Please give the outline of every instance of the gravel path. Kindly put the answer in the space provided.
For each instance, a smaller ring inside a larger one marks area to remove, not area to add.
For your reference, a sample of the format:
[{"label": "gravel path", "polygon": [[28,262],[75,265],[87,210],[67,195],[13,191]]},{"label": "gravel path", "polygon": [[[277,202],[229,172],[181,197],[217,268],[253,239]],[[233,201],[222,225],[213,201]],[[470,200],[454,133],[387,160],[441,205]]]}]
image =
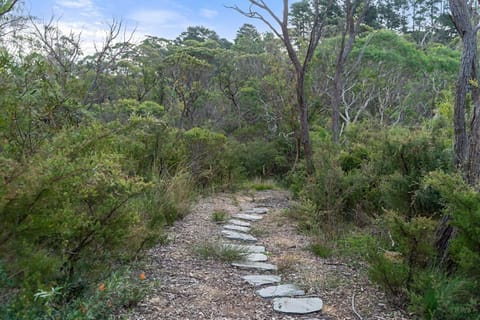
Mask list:
[{"label": "gravel path", "polygon": [[[154,291],[128,315],[128,319],[163,319],[167,320],[234,319],[318,319],[365,319],[409,319],[404,313],[389,306],[383,293],[370,283],[364,272],[344,262],[333,259],[322,259],[314,256],[305,248],[309,245],[307,237],[298,233],[293,222],[281,212],[290,205],[288,192],[271,190],[251,193],[221,194],[201,199],[184,220],[178,222],[168,230],[171,241],[168,245],[159,246],[149,251],[146,273],[148,281],[155,281],[156,285]],[[227,211],[230,215],[256,207],[266,207],[270,210],[263,220],[252,223],[252,233],[258,240],[258,244],[266,247],[269,262],[277,265],[279,270],[275,274],[281,275],[283,283],[289,282],[297,284],[310,296],[320,296],[324,302],[323,312],[306,315],[286,315],[273,311],[271,301],[257,296],[254,287],[242,280],[240,276],[257,273],[235,268],[228,263],[202,259],[195,254],[193,248],[208,241],[228,242],[221,235],[221,227],[212,221],[212,212],[219,210]],[[352,308],[352,296],[355,304],[356,316]]]}]

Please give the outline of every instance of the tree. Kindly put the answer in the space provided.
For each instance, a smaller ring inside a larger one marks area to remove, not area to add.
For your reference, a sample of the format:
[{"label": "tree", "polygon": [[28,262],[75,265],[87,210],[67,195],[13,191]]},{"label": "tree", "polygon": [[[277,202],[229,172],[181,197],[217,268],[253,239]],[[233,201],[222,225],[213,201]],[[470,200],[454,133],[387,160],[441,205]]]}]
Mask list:
[{"label": "tree", "polygon": [[345,64],[350,53],[352,51],[356,36],[358,34],[360,25],[363,21],[369,6],[370,0],[354,0],[354,3],[350,0],[345,0],[344,3],[345,17],[345,21],[342,32],[340,46],[337,58],[334,79],[333,83],[334,85],[332,97],[332,138],[334,143],[338,143],[340,135],[340,108],[342,92],[343,88]]},{"label": "tree", "polygon": [[204,42],[200,42],[193,40],[187,40],[184,47],[174,47],[165,60],[165,73],[168,77],[175,94],[179,101],[181,106],[181,112],[179,122],[179,127],[182,128],[190,129],[194,126],[195,114],[198,110],[201,99],[207,92],[207,88],[210,81],[213,70],[213,66],[211,62],[213,62],[218,44],[210,40]]},{"label": "tree", "polygon": [[199,42],[203,42],[208,40],[212,40],[220,44],[221,47],[226,48],[230,48],[231,44],[228,40],[219,37],[219,35],[214,31],[206,27],[202,26],[189,26],[186,31],[183,32],[174,40],[177,45],[185,44],[184,43],[189,40],[194,40]]},{"label": "tree", "polygon": [[244,53],[253,54],[259,54],[263,52],[263,47],[262,40],[261,36],[255,26],[248,24],[244,24],[237,32],[236,38],[234,40],[234,44],[233,49],[240,51]]},{"label": "tree", "polygon": [[[455,88],[454,115],[454,157],[455,166],[461,170],[467,182],[472,186],[478,189],[478,184],[480,176],[480,92],[478,81],[478,70],[479,66],[478,61],[477,34],[480,27],[478,15],[475,12],[476,4],[467,0],[450,0],[451,17],[456,29],[462,40],[463,48],[460,68]],[[457,229],[450,224],[451,216],[445,214],[437,232],[437,238],[436,245],[440,257],[447,267],[451,267],[450,246],[451,240],[456,237]],[[471,102],[473,106],[471,113],[472,117],[470,124],[470,131],[467,130],[466,117],[466,113],[469,99],[468,94],[469,90]]]},{"label": "tree", "polygon": [[306,169],[308,174],[312,174],[315,170],[312,159],[312,149],[310,139],[308,117],[308,105],[306,100],[305,87],[305,76],[312,58],[321,36],[324,23],[324,15],[328,10],[328,6],[323,11],[319,0],[312,0],[310,4],[313,10],[313,23],[307,40],[308,44],[307,49],[300,54],[292,40],[292,31],[289,27],[289,0],[283,0],[283,12],[282,16],[277,15],[263,0],[249,0],[251,6],[248,11],[243,10],[236,5],[232,8],[246,17],[260,20],[268,26],[277,37],[281,39],[287,51],[289,57],[294,67],[296,75],[296,87],[297,105],[300,116],[300,125],[301,129],[300,136],[301,143],[303,147],[306,163]]},{"label": "tree", "polygon": [[[477,33],[480,28],[478,15],[474,11],[474,4],[466,0],[450,0],[451,16],[458,33],[462,37],[463,48],[461,64],[455,89],[454,122],[455,141],[454,143],[455,165],[462,170],[468,182],[473,186],[477,186],[480,176],[480,90],[478,82],[478,62]],[[469,90],[471,93],[471,101],[473,108],[471,112],[472,116],[470,124],[470,131],[467,130],[466,115]]]}]

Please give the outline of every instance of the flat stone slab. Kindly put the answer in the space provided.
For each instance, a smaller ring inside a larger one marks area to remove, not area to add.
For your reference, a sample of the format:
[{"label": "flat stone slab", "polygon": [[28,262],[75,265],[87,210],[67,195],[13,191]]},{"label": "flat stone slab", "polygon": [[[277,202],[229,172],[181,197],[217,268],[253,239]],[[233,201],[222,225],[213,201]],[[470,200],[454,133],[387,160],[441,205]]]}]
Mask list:
[{"label": "flat stone slab", "polygon": [[231,244],[223,244],[223,247],[226,248],[231,248],[237,250],[238,250],[247,254],[250,253],[263,253],[266,251],[264,246],[247,245]]},{"label": "flat stone slab", "polygon": [[262,215],[254,214],[250,214],[241,213],[233,215],[233,219],[234,218],[251,221],[257,221],[263,219],[263,217]]},{"label": "flat stone slab", "polygon": [[248,227],[250,226],[250,223],[246,221],[242,220],[234,219],[230,219],[228,222],[229,224],[241,226]]},{"label": "flat stone slab", "polygon": [[244,221],[246,220],[231,219],[229,220],[228,221],[229,224],[233,224],[237,226],[246,227],[250,227],[250,222]]},{"label": "flat stone slab", "polygon": [[256,291],[256,293],[260,296],[264,298],[285,297],[302,296],[306,293],[295,285],[291,284],[284,284],[282,285],[274,286],[270,286]]},{"label": "flat stone slab", "polygon": [[250,231],[250,227],[245,226],[241,226],[232,224],[227,224],[223,226],[224,229],[233,230],[233,231],[248,232]]},{"label": "flat stone slab", "polygon": [[268,260],[268,258],[265,254],[261,253],[250,253],[246,255],[245,254],[244,258],[246,261],[259,262],[264,262]]},{"label": "flat stone slab", "polygon": [[256,207],[258,208],[248,209],[250,210],[245,210],[244,213],[251,214],[264,214],[268,213],[268,209],[264,207]]},{"label": "flat stone slab", "polygon": [[232,265],[233,266],[240,268],[249,269],[253,269],[267,271],[275,271],[277,270],[277,266],[272,264],[261,262],[257,262],[244,261],[240,262],[233,262]]},{"label": "flat stone slab", "polygon": [[260,286],[268,284],[272,284],[277,283],[281,281],[281,277],[280,276],[270,275],[248,275],[241,277],[250,284],[256,286]]},{"label": "flat stone slab", "polygon": [[223,230],[221,231],[224,236],[225,237],[233,240],[248,241],[252,242],[256,242],[257,240],[256,238],[249,234],[238,232],[230,230]]},{"label": "flat stone slab", "polygon": [[273,299],[273,309],[278,312],[300,314],[304,314],[321,311],[323,307],[323,301],[319,298],[311,297],[309,298],[277,298]]}]

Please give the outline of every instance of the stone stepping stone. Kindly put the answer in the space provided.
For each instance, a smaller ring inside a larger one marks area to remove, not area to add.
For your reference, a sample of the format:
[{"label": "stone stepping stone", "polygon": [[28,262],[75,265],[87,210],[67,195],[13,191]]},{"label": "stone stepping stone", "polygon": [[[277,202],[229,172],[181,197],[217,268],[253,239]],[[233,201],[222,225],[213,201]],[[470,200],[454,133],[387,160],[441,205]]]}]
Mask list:
[{"label": "stone stepping stone", "polygon": [[263,253],[266,251],[264,246],[247,245],[231,244],[223,244],[223,247],[226,248],[231,248],[237,250],[238,250],[247,254],[250,253]]},{"label": "stone stepping stone", "polygon": [[285,297],[302,296],[306,293],[295,285],[291,284],[284,284],[282,285],[274,286],[270,286],[256,291],[256,293],[260,296],[264,298]]},{"label": "stone stepping stone", "polygon": [[248,227],[250,226],[250,223],[242,220],[234,219],[230,219],[228,222],[229,224],[241,226]]},{"label": "stone stepping stone", "polygon": [[262,219],[263,217],[262,215],[254,214],[250,214],[241,213],[233,215],[234,218],[251,221],[257,221]]},{"label": "stone stepping stone", "polygon": [[309,298],[277,298],[273,299],[273,309],[278,312],[300,314],[304,314],[321,311],[323,307],[323,301],[319,298],[311,297]]},{"label": "stone stepping stone", "polygon": [[253,269],[267,271],[275,271],[277,270],[277,266],[272,264],[261,262],[242,261],[240,262],[233,262],[232,265],[233,266],[240,268],[249,269]]},{"label": "stone stepping stone", "polygon": [[268,258],[265,254],[259,253],[252,253],[245,255],[244,258],[246,261],[259,262],[264,262],[268,260]]},{"label": "stone stepping stone", "polygon": [[251,214],[264,214],[268,213],[268,209],[264,207],[258,207],[256,208],[255,208],[244,211],[244,213]]},{"label": "stone stepping stone", "polygon": [[223,226],[224,229],[233,230],[233,231],[248,232],[250,231],[250,227],[235,225],[231,224],[227,224]]},{"label": "stone stepping stone", "polygon": [[280,276],[270,275],[248,275],[241,277],[250,284],[256,286],[260,286],[268,284],[272,284],[277,283],[281,281],[281,277]]},{"label": "stone stepping stone", "polygon": [[223,230],[221,231],[224,236],[225,237],[233,240],[248,241],[252,242],[256,242],[257,240],[256,238],[249,234],[239,232],[228,230]]}]

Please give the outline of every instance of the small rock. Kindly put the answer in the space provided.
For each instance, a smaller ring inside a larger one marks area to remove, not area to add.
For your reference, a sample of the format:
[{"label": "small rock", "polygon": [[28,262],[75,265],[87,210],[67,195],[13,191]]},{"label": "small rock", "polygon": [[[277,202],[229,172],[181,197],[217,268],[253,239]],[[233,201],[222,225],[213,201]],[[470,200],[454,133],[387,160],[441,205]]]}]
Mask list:
[{"label": "small rock", "polygon": [[291,284],[285,284],[276,286],[271,286],[258,290],[257,289],[257,294],[262,297],[264,298],[283,297],[287,297],[300,296],[305,295],[305,292],[299,288],[295,285]]},{"label": "small rock", "polygon": [[245,261],[243,262],[233,262],[232,265],[233,266],[240,268],[253,269],[269,271],[275,271],[277,270],[277,266],[272,264],[261,262],[253,262]]},{"label": "small rock", "polygon": [[277,283],[281,281],[281,277],[280,276],[270,275],[247,275],[242,277],[242,279],[246,280],[249,284],[251,284],[255,286],[261,286],[261,285]]},{"label": "small rock", "polygon": [[222,234],[227,238],[234,240],[248,241],[255,242],[257,241],[257,239],[251,235],[249,234],[239,232],[228,230],[222,230]]},{"label": "small rock", "polygon": [[237,231],[244,232],[248,232],[250,231],[250,227],[244,226],[235,225],[231,224],[227,224],[222,227],[225,229],[227,229]]},{"label": "small rock", "polygon": [[242,220],[234,219],[230,219],[228,222],[229,224],[241,226],[248,227],[250,226],[250,223]]},{"label": "small rock", "polygon": [[257,221],[262,219],[263,217],[262,215],[254,214],[248,214],[241,213],[233,215],[234,218],[251,221]]},{"label": "small rock", "polygon": [[275,298],[273,301],[273,309],[279,312],[286,313],[305,314],[314,312],[321,311],[323,307],[323,301],[319,298]]}]

